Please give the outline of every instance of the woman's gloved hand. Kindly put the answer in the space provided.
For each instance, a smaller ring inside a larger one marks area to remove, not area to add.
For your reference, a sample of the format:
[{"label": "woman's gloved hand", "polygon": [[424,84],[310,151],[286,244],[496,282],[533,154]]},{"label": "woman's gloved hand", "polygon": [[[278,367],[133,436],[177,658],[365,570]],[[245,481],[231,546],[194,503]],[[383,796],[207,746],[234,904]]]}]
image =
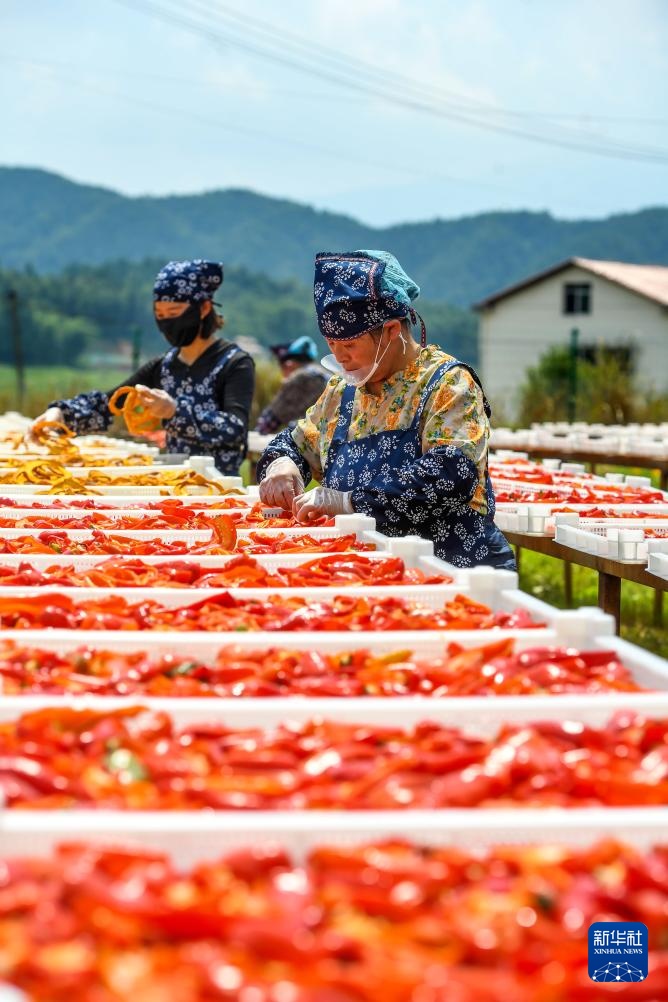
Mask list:
[{"label": "woman's gloved hand", "polygon": [[43,423],[59,423],[64,424],[64,416],[62,410],[56,406],[49,408],[35,419],[24,434],[24,442],[27,448],[36,453],[45,453],[49,451],[41,444],[35,436],[33,430],[36,425]]},{"label": "woman's gloved hand", "polygon": [[354,510],[351,499],[351,492],[344,492],[324,487],[318,487],[296,497],[293,502],[292,507],[293,516],[301,523],[307,523],[318,518],[323,515],[334,516],[341,514],[352,514]]},{"label": "woman's gloved hand", "polygon": [[304,483],[299,468],[289,457],[283,456],[275,460],[268,466],[265,476],[259,486],[260,501],[267,506],[278,507],[286,511],[290,511],[296,496],[304,494]]},{"label": "woman's gloved hand", "polygon": [[165,390],[149,388],[141,384],[136,384],[135,389],[139,395],[141,403],[149,413],[160,419],[167,420],[174,416],[176,409],[176,402]]}]

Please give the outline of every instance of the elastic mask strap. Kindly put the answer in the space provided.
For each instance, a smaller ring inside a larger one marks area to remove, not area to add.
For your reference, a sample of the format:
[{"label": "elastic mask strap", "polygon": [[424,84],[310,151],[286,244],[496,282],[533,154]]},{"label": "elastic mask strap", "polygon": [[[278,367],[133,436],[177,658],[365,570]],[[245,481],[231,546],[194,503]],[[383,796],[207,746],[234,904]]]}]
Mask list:
[{"label": "elastic mask strap", "polygon": [[421,348],[425,348],[427,343],[427,334],[425,322],[419,313],[411,307],[409,310],[409,314],[412,324],[416,326],[419,318],[421,333]]}]

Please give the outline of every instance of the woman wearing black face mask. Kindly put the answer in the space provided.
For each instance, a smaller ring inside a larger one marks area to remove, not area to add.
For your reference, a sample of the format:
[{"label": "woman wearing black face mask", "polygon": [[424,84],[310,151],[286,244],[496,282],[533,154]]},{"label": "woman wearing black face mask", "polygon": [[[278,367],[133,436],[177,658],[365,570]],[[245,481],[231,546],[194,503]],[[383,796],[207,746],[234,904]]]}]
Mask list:
[{"label": "woman wearing black face mask", "polygon": [[[223,318],[215,312],[212,301],[223,280],[223,267],[218,263],[195,260],[186,262],[170,262],[158,274],[154,287],[154,314],[157,326],[171,347],[165,354],[149,361],[122,384],[135,386],[147,411],[163,420],[167,436],[167,451],[191,454],[211,454],[220,472],[235,475],[245,455],[249,415],[254,387],[254,366],[251,357],[235,344],[213,335],[223,327]],[[92,391],[68,400],[54,401],[38,420],[61,421],[80,435],[107,430],[111,421],[108,403],[114,389],[108,392]]]}]

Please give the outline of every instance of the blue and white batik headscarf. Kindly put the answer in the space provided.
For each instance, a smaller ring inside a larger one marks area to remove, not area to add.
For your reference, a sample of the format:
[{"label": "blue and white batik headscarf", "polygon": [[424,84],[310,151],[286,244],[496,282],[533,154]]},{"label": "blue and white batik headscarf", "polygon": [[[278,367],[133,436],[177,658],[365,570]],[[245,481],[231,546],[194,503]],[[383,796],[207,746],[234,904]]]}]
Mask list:
[{"label": "blue and white batik headscarf", "polygon": [[199,302],[213,299],[223,281],[223,263],[205,261],[201,259],[195,259],[191,261],[172,261],[165,265],[159,272],[155,280],[153,294],[154,301]]},{"label": "blue and white batik headscarf", "polygon": [[[376,250],[361,250],[341,253],[322,252],[315,256],[314,299],[319,327],[322,334],[327,340],[351,340],[377,328],[387,320],[409,318],[413,324],[417,323],[418,315],[411,304],[419,294],[419,286],[408,276],[394,256],[388,252]],[[426,344],[426,329],[420,317],[422,344]]]}]

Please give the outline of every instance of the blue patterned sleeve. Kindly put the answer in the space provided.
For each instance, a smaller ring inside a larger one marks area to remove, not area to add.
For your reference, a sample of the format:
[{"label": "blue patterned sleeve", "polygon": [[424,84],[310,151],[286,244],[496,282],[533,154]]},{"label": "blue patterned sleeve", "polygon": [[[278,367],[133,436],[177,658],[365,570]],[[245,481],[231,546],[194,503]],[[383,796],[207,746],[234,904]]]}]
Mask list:
[{"label": "blue patterned sleeve", "polygon": [[47,406],[60,408],[63,414],[64,422],[69,428],[77,434],[85,434],[102,432],[108,429],[112,421],[112,416],[108,408],[109,394],[97,390],[77,395],[73,398],[54,401]]},{"label": "blue patterned sleeve", "polygon": [[425,519],[452,514],[458,507],[471,501],[479,484],[479,472],[476,464],[452,444],[431,449],[408,467],[402,469],[383,471],[367,486],[353,488],[351,500],[355,511],[372,516],[378,521],[387,521],[389,513],[393,511],[414,523],[417,531]]},{"label": "blue patterned sleeve", "polygon": [[297,447],[292,436],[292,429],[286,428],[277,435],[268,445],[257,464],[257,476],[258,484],[264,478],[267,468],[275,459],[286,456],[294,461],[300,471],[305,485],[312,480],[312,472],[308,463]]}]

